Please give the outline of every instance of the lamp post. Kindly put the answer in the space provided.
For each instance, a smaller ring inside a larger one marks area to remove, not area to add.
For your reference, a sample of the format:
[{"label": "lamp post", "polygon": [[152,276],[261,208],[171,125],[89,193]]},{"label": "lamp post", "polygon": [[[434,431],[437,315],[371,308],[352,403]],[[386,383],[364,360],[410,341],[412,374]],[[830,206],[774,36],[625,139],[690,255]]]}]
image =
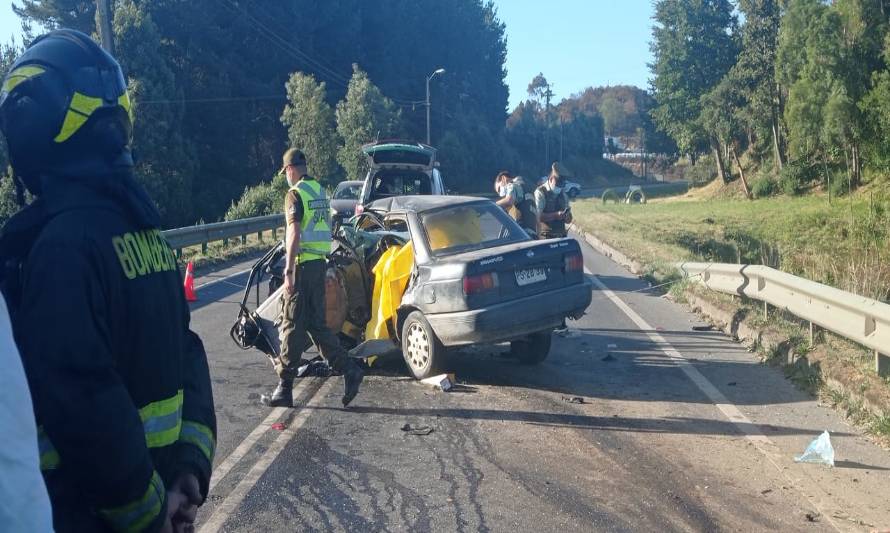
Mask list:
[{"label": "lamp post", "polygon": [[445,73],[445,68],[439,68],[426,78],[426,98],[425,102],[426,108],[426,141],[428,145],[431,144],[430,121],[430,112],[431,108],[430,97],[430,82],[436,75]]}]

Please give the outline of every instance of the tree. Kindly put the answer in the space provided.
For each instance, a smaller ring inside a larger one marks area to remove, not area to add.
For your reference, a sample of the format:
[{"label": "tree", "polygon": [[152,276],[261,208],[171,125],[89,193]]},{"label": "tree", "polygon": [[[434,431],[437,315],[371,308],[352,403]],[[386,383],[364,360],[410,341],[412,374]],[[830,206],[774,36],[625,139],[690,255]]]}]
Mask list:
[{"label": "tree", "polygon": [[731,3],[727,0],[657,0],[655,7],[655,24],[651,46],[654,61],[650,66],[654,76],[652,82],[657,105],[652,112],[656,125],[674,139],[680,151],[694,157],[709,144],[700,124],[702,97],[714,88],[736,61],[738,46],[735,38],[736,22]]},{"label": "tree", "polygon": [[137,162],[135,173],[159,208],[164,226],[175,227],[192,223],[192,179],[196,171],[193,145],[183,136],[182,127],[184,105],[181,101],[183,93],[177,86],[173,72],[160,50],[161,38],[157,27],[144,7],[133,0],[117,0],[113,23],[118,58],[128,79],[134,121],[133,146]]},{"label": "tree", "polygon": [[302,150],[307,157],[309,173],[325,183],[334,185],[339,172],[337,154],[340,142],[337,136],[334,111],[326,101],[326,84],[317,82],[314,76],[298,72],[292,75],[286,86],[288,101],[280,120],[288,129],[288,138],[291,145]]},{"label": "tree", "polygon": [[617,97],[614,93],[608,93],[603,99],[599,106],[599,112],[603,119],[606,132],[611,136],[617,131],[623,131],[627,128],[628,117],[624,107]]},{"label": "tree", "polygon": [[360,147],[368,142],[393,136],[398,130],[400,114],[391,100],[385,97],[357,65],[353,65],[353,74],[344,100],[337,104],[336,111],[337,131],[343,140],[343,144],[337,153],[337,160],[344,169],[349,179],[361,179],[367,170],[367,163]]},{"label": "tree", "polygon": [[740,105],[740,116],[748,133],[749,141],[758,153],[765,153],[768,140],[776,169],[780,171],[785,160],[784,145],[781,135],[782,100],[775,78],[776,53],[778,42],[781,13],[778,0],[741,0],[738,5],[746,20],[741,29],[741,50],[736,64],[732,70],[732,77],[736,81],[740,96],[743,100]]}]

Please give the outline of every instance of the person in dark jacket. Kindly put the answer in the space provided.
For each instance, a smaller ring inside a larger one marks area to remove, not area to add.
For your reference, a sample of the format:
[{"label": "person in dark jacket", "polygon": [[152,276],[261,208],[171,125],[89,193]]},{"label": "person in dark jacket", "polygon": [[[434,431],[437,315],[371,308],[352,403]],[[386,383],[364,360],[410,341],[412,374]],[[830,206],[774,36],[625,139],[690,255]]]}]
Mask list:
[{"label": "person in dark jacket", "polygon": [[207,358],[200,338],[189,329],[189,315],[177,262],[159,230],[159,214],[143,188],[135,182],[129,146],[131,135],[130,105],[120,65],[85,34],[70,30],[56,30],[35,40],[10,69],[0,92],[0,126],[6,138],[16,182],[37,198],[7,222],[0,237],[0,256],[4,265],[3,288],[13,314],[13,327],[31,390],[37,423],[40,460],[52,506],[54,527],[58,532],[103,531],[151,532],[190,528],[207,494],[216,439],[216,425]]}]

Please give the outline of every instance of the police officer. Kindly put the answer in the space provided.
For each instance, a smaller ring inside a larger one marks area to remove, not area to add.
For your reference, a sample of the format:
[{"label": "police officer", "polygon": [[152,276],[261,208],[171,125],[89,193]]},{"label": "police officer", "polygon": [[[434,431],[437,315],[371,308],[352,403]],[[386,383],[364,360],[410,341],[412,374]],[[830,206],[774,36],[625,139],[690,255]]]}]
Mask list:
[{"label": "police officer", "polygon": [[534,207],[534,197],[528,190],[524,179],[520,176],[513,177],[508,171],[501,171],[497,176],[495,182],[495,189],[500,197],[495,203],[501,207],[524,229],[533,236],[537,233],[537,219]]},{"label": "police officer", "polygon": [[54,526],[57,532],[105,531],[150,532],[190,529],[207,494],[217,433],[207,359],[201,340],[189,328],[189,314],[176,261],[159,231],[159,213],[142,187],[135,182],[129,145],[131,137],[130,103],[120,65],[87,36],[72,30],[56,30],[37,39],[13,65],[0,90],[0,127],[5,135],[16,180],[37,198],[7,222],[0,239],[0,253],[4,265],[3,288],[13,314],[13,326],[32,394],[37,425],[40,460],[52,504]]},{"label": "police officer", "polygon": [[[567,229],[566,225],[572,223],[572,217],[567,196],[563,190],[564,184],[564,178],[560,175],[558,164],[554,162],[547,180],[535,190],[535,202],[538,214],[538,235],[540,239],[563,238],[567,236]],[[566,335],[568,328],[564,319],[562,324],[553,331],[560,335]]]},{"label": "police officer", "polygon": [[567,197],[563,190],[564,184],[564,178],[560,175],[558,166],[555,162],[546,181],[535,190],[535,202],[538,213],[538,234],[541,239],[562,238],[567,236],[567,229],[566,225],[572,223],[572,218]]},{"label": "police officer", "polygon": [[310,337],[332,368],[344,374],[345,390],[342,402],[345,407],[353,400],[363,379],[363,372],[340,345],[336,335],[329,330],[326,323],[325,296],[326,254],[330,253],[332,242],[329,203],[324,189],[318,181],[308,175],[306,157],[299,150],[291,148],[283,155],[283,168],[290,188],[285,197],[286,232],[285,237],[286,253],[280,334],[281,346],[280,355],[275,365],[280,381],[270,399],[270,406],[292,407],[292,386],[303,350]]}]

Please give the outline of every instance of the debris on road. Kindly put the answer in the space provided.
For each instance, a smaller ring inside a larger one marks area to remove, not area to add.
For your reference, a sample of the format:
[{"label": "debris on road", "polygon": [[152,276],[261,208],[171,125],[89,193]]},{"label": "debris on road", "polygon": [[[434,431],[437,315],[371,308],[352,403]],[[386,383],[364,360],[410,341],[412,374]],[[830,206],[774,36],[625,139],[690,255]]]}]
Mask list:
[{"label": "debris on road", "polygon": [[443,374],[431,377],[421,380],[421,383],[435,387],[445,392],[450,391],[454,386],[456,380],[453,372],[448,374]]},{"label": "debris on road", "polygon": [[608,354],[600,360],[603,360],[601,361],[610,362],[618,360],[613,356],[611,354]]},{"label": "debris on road", "polygon": [[812,522],[819,522],[821,517],[822,516],[818,513],[806,513],[805,517],[807,521]]},{"label": "debris on road", "polygon": [[272,425],[271,423],[271,428],[276,430],[283,431],[286,427],[284,423],[273,423]]},{"label": "debris on road", "polygon": [[694,326],[692,327],[693,331],[712,331],[715,329],[713,325],[701,325],[699,326]]},{"label": "debris on road", "polygon": [[271,405],[271,395],[269,394],[262,394],[260,397],[260,403],[265,406],[267,406],[267,407]]},{"label": "debris on road", "polygon": [[824,431],[819,437],[812,441],[802,455],[795,458],[795,462],[822,464],[833,467],[834,465],[834,450],[830,441],[830,436],[828,431]]},{"label": "debris on road", "polygon": [[432,433],[435,430],[429,426],[413,426],[408,422],[401,427],[401,431],[405,432],[412,435],[419,436],[426,436]]},{"label": "debris on road", "polygon": [[330,377],[333,373],[332,369],[324,359],[320,357],[313,359],[298,367],[296,373],[298,378],[309,377]]},{"label": "debris on road", "polygon": [[729,382],[728,384],[727,382],[727,386],[731,386],[732,387],[737,386],[737,382]]},{"label": "debris on road", "polygon": [[773,492],[773,489],[764,489],[766,490],[762,490],[761,493],[762,495],[766,495]]},{"label": "debris on road", "polygon": [[563,397],[563,401],[564,401],[571,404],[584,404],[586,403],[584,398],[575,396],[576,397]]}]

